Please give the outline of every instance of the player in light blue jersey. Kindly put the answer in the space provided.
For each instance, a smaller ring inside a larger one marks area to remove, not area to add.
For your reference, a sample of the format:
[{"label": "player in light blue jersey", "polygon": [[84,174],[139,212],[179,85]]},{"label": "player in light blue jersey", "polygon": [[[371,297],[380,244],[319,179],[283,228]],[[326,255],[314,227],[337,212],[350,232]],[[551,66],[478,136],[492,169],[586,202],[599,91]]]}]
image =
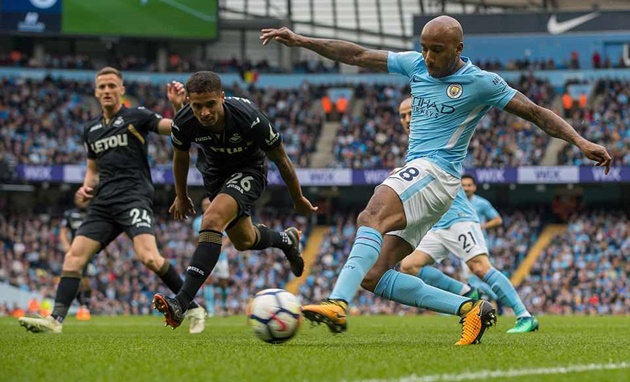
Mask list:
[{"label": "player in light blue jersey", "polygon": [[[363,279],[380,257],[384,233],[399,230],[400,236],[392,246],[415,248],[428,231],[450,207],[460,186],[460,175],[467,148],[477,122],[491,107],[498,107],[534,123],[548,134],[576,145],[590,159],[609,170],[611,159],[606,149],[583,138],[567,123],[551,111],[535,104],[524,95],[509,87],[500,76],[478,69],[468,58],[461,56],[463,48],[463,31],[458,21],[449,16],[439,16],[426,23],[421,34],[422,52],[408,52],[398,53],[368,49],[347,41],[312,38],[296,34],[287,28],[261,30],[260,38],[264,45],[273,40],[286,45],[306,48],[332,60],[381,72],[388,72],[407,76],[411,87],[412,110],[409,148],[405,167],[391,175],[376,189],[367,206],[358,216],[357,223],[358,229],[350,255],[340,274],[330,297],[318,305],[305,305],[302,312],[308,320],[325,323],[334,332],[346,331],[346,317],[347,303],[353,299]],[[427,285],[418,278],[389,269],[382,275],[374,290],[377,295],[408,305],[425,307],[436,311],[461,315],[462,335],[457,345],[475,344],[494,319],[494,308],[487,302],[476,302]]]},{"label": "player in light blue jersey", "polygon": [[[222,249],[217,263],[210,276],[204,285],[203,294],[206,301],[206,308],[210,316],[214,316],[215,312],[215,304],[214,300],[215,292],[214,288],[215,278],[220,290],[221,296],[220,306],[222,311],[223,316],[228,316],[227,298],[229,294],[229,282],[230,274],[226,247],[229,243],[229,238],[223,237]],[[196,235],[200,232],[203,214],[210,205],[210,201],[208,197],[204,197],[201,202],[201,208],[202,214],[193,220],[193,230]]]},{"label": "player in light blue jersey", "polygon": [[[484,237],[487,239],[486,230],[496,228],[502,225],[503,221],[499,213],[488,200],[474,194],[476,191],[476,181],[472,175],[464,174],[462,177],[462,187],[479,218]],[[472,285],[481,290],[490,298],[501,303],[498,297],[487,284],[483,283],[476,275],[468,272],[466,267],[463,267],[462,276]]]},{"label": "player in light blue jersey", "polygon": [[490,286],[500,302],[513,309],[517,317],[516,325],[507,333],[519,333],[530,332],[538,330],[538,322],[525,307],[508,278],[492,266],[488,257],[488,251],[478,216],[463,190],[460,188],[452,206],[423,239],[415,251],[401,262],[401,271],[411,275],[417,275],[430,285],[436,286],[454,293],[461,293],[463,284],[451,282],[451,278],[438,271],[431,272],[432,278],[423,277],[424,267],[443,260],[453,254],[466,264],[472,273],[486,284]]},{"label": "player in light blue jersey", "polygon": [[480,220],[481,228],[485,231],[485,230],[497,228],[503,224],[503,220],[499,213],[488,200],[475,194],[477,189],[476,179],[471,175],[465,173],[462,177],[462,187],[468,199],[472,205],[476,213]]}]

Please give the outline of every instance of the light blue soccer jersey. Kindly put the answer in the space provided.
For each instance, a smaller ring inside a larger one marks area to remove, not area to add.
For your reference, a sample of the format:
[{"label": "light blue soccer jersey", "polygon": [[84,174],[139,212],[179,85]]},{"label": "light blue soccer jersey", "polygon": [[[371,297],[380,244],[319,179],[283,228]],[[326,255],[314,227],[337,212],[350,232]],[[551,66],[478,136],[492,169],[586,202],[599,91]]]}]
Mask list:
[{"label": "light blue soccer jersey", "polygon": [[477,195],[473,195],[470,201],[476,213],[480,220],[480,223],[484,223],[500,215],[498,212],[487,199],[484,198]]},{"label": "light blue soccer jersey", "polygon": [[418,51],[396,53],[390,52],[388,56],[388,69],[390,73],[401,74],[409,78],[412,98],[412,112],[407,162],[420,158],[427,159],[457,178],[461,177],[462,167],[472,135],[478,122],[492,106],[503,109],[515,95],[517,91],[512,88],[497,74],[481,70],[466,57],[461,57],[466,64],[452,75],[440,78],[431,77],[427,71],[423,56]]},{"label": "light blue soccer jersey", "polygon": [[[200,232],[201,228],[202,219],[202,215],[195,218],[192,224],[194,232],[197,234]],[[227,260],[227,252],[223,249],[220,254],[219,261],[226,260]]]},{"label": "light blue soccer jersey", "polygon": [[466,196],[462,188],[460,186],[453,203],[450,208],[432,228],[434,230],[442,230],[450,228],[454,224],[458,222],[469,222],[480,223],[479,219],[474,210],[473,206]]}]

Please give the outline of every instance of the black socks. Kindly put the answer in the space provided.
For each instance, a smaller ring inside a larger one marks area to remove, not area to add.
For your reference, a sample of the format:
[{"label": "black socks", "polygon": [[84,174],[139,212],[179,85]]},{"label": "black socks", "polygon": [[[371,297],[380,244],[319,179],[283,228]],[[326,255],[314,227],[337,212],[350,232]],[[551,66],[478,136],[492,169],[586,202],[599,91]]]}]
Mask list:
[{"label": "black socks", "polygon": [[222,233],[214,230],[202,230],[199,234],[199,243],[194,253],[190,264],[187,269],[186,276],[182,287],[176,297],[183,311],[188,309],[195,296],[214,268],[219,258],[222,244]]}]

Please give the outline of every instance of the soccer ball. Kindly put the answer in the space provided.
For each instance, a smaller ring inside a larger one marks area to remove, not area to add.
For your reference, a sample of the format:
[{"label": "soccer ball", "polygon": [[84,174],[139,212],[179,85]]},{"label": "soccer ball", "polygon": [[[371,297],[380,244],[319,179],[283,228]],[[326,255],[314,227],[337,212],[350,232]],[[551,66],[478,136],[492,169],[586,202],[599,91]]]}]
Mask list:
[{"label": "soccer ball", "polygon": [[247,306],[247,315],[249,323],[257,337],[268,343],[277,344],[284,343],[293,337],[296,333],[301,323],[301,307],[296,296],[282,289],[266,289],[257,293]]}]

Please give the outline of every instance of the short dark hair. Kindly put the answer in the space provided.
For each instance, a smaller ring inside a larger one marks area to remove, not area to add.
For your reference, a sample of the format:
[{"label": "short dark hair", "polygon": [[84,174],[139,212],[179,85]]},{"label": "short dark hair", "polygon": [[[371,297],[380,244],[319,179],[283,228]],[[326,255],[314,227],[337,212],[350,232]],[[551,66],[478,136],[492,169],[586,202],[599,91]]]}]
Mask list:
[{"label": "short dark hair", "polygon": [[201,71],[193,74],[186,82],[185,86],[187,94],[194,93],[201,93],[222,92],[222,85],[220,77],[216,73],[209,71]]},{"label": "short dark hair", "polygon": [[123,80],[123,76],[121,71],[115,68],[111,67],[105,67],[101,69],[96,73],[96,78],[103,75],[112,74],[116,75],[121,81]]},{"label": "short dark hair", "polygon": [[476,179],[473,175],[469,174],[465,174],[461,176],[462,181],[464,179],[468,179],[472,180],[473,184],[477,185]]}]

